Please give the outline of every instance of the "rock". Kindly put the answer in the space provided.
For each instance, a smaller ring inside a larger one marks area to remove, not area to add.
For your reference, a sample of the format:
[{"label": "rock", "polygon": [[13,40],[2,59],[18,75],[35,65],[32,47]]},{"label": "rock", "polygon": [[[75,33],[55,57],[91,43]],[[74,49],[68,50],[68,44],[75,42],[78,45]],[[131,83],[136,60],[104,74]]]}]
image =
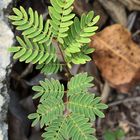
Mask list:
[{"label": "rock", "polygon": [[5,16],[3,10],[7,7],[12,0],[0,0],[0,140],[8,140],[8,133],[7,135],[8,125],[4,122],[6,122],[7,116],[8,104],[9,100],[9,96],[8,94],[6,82],[7,68],[10,63],[10,55],[8,51],[7,50],[13,43],[13,38],[14,36],[11,30],[5,21],[6,14]]},{"label": "rock", "polygon": [[5,123],[1,123],[0,126],[0,140],[8,140],[7,135],[8,125]]},{"label": "rock", "polygon": [[4,104],[4,100],[3,96],[0,95],[0,112],[1,112],[3,104]]},{"label": "rock", "polygon": [[125,26],[127,25],[127,16],[124,5],[122,4],[117,0],[98,0],[106,10],[113,20],[117,23],[119,23]]},{"label": "rock", "polygon": [[0,10],[4,10],[2,9],[7,8],[7,6],[13,1],[11,0],[0,0]]},{"label": "rock", "polygon": [[8,26],[4,21],[0,21],[0,28],[1,26],[0,31],[0,73],[1,71],[0,75],[1,79],[0,77],[0,82],[1,82],[5,79],[6,71],[5,72],[6,67],[10,64],[10,55],[8,51],[7,50],[13,43],[13,38],[14,36],[12,32]]}]

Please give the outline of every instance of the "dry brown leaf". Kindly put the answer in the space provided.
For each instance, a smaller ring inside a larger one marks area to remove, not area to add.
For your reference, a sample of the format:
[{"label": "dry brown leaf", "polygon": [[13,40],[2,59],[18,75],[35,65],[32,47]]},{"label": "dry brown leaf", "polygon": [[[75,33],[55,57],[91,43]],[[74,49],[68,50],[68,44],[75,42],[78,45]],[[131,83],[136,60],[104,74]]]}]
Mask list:
[{"label": "dry brown leaf", "polygon": [[92,41],[90,45],[92,47],[96,48],[96,50],[93,56],[94,59],[97,66],[101,72],[103,77],[108,81],[111,86],[115,88],[124,93],[128,92],[136,83],[140,82],[140,50],[139,46],[132,41],[130,32],[121,25],[117,24],[111,26],[106,28],[102,31],[96,35],[92,37]]},{"label": "dry brown leaf", "polygon": [[87,13],[89,11],[94,10],[95,14],[96,15],[100,15],[102,18],[101,17],[98,23],[98,26],[101,27],[105,24],[108,18],[108,16],[105,11],[102,7],[100,3],[99,4],[98,0],[94,0],[93,5],[84,0],[75,0],[74,3],[74,12],[80,16],[84,13]]},{"label": "dry brown leaf", "polygon": [[84,13],[88,12],[88,11],[92,10],[92,6],[86,1],[80,0],[75,0],[74,3],[74,12],[80,16]]},{"label": "dry brown leaf", "polygon": [[92,9],[95,13],[95,15],[100,15],[101,18],[100,19],[97,24],[99,27],[99,28],[103,26],[107,21],[109,17],[108,15],[102,6],[99,2],[98,0],[94,0],[93,4],[93,8]]},{"label": "dry brown leaf", "polygon": [[115,22],[121,24],[125,26],[127,25],[127,16],[126,11],[124,5],[117,0],[98,0],[106,10],[107,12]]},{"label": "dry brown leaf", "polygon": [[120,2],[126,6],[126,8],[128,8],[130,10],[136,10],[140,11],[140,0],[119,0]]},{"label": "dry brown leaf", "polygon": [[119,127],[123,129],[122,130],[126,133],[125,134],[129,133],[130,129],[130,126],[128,122],[126,121],[120,121],[119,123]]}]

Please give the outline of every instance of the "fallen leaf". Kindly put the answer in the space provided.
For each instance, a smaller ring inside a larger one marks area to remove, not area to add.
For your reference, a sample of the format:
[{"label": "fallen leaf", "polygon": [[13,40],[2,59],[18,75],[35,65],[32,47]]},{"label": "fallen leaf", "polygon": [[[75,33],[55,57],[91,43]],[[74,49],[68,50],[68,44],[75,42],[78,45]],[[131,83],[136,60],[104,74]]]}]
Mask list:
[{"label": "fallen leaf", "polygon": [[99,22],[97,24],[99,27],[100,28],[105,24],[108,18],[108,16],[102,6],[99,2],[98,0],[94,0],[93,4],[88,3],[87,1],[79,0],[75,0],[74,3],[74,11],[77,15],[81,16],[83,13],[87,13],[89,11],[94,10],[95,15],[99,15],[103,18],[100,18]]},{"label": "fallen leaf", "polygon": [[117,0],[98,0],[106,10],[107,12],[115,22],[121,24],[125,26],[127,25],[127,16],[126,11],[124,5]]},{"label": "fallen leaf", "polygon": [[125,134],[129,133],[130,129],[130,126],[128,122],[126,121],[120,121],[119,124],[120,128],[122,128],[122,130],[123,130]]},{"label": "fallen leaf", "polygon": [[92,8],[90,4],[86,1],[80,0],[75,0],[74,3],[73,7],[74,5],[74,12],[80,16],[84,13],[90,11]]},{"label": "fallen leaf", "polygon": [[136,10],[140,11],[140,0],[119,0],[120,2],[126,6],[126,8],[128,8],[130,10]]},{"label": "fallen leaf", "polygon": [[138,45],[132,41],[131,34],[130,32],[121,25],[120,24],[116,24],[106,28],[102,31],[93,36],[92,39],[90,46],[95,48],[96,50],[94,53],[93,58],[95,62],[95,63],[101,72],[102,76],[109,82],[110,86],[111,86],[115,88],[124,93],[127,93],[133,86],[139,82],[140,82],[140,49]]},{"label": "fallen leaf", "polygon": [[99,27],[100,28],[106,23],[109,17],[108,15],[102,6],[99,2],[98,0],[94,0],[93,5],[92,11],[93,9],[95,13],[95,15],[100,15],[101,18],[100,19],[97,24]]}]

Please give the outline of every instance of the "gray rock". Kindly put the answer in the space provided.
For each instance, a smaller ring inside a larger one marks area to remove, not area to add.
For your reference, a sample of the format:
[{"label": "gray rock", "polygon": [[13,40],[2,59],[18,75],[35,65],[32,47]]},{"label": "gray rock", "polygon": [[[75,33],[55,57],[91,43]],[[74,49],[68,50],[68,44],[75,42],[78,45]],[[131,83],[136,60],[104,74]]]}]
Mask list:
[{"label": "gray rock", "polygon": [[7,8],[7,6],[13,1],[11,0],[0,0],[0,10],[4,10],[2,9]]},{"label": "gray rock", "polygon": [[6,123],[0,123],[0,140],[8,140],[7,134],[8,126]]},{"label": "gray rock", "polygon": [[7,90],[6,79],[7,72],[7,68],[10,63],[10,52],[9,54],[8,49],[13,43],[14,34],[13,33],[6,22],[4,20],[6,16],[3,12],[3,9],[7,8],[7,7],[12,0],[0,0],[0,140],[8,140],[7,134],[8,126],[6,123],[8,106],[9,98]]}]

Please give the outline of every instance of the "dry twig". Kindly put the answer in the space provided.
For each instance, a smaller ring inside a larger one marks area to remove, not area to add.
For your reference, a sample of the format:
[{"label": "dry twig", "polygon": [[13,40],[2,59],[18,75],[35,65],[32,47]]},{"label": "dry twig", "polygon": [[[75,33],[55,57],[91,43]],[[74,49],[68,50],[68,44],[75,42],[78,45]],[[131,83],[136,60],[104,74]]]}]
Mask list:
[{"label": "dry twig", "polygon": [[136,97],[132,97],[122,100],[113,102],[113,103],[108,104],[109,107],[115,106],[120,104],[129,102],[140,101],[140,96]]}]

